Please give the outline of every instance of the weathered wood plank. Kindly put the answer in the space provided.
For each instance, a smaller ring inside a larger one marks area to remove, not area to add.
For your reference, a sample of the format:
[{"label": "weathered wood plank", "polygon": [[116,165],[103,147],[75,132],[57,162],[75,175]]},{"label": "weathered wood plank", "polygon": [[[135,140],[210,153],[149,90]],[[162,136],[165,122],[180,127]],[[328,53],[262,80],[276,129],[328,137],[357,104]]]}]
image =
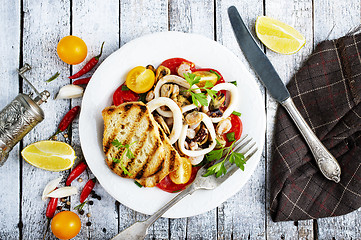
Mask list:
[{"label": "weathered wood plank", "polygon": [[[88,55],[84,62],[78,65],[73,66],[73,73],[77,72],[87,62],[93,57],[99,54],[101,43],[105,42],[102,56],[98,65],[109,55],[119,48],[119,1],[115,0],[107,1],[105,5],[102,0],[92,1],[90,5],[88,1],[73,1],[72,12],[72,35],[81,37],[87,45],[88,49]],[[115,204],[115,199],[111,196],[97,183],[94,190],[101,197],[101,201],[90,197],[89,200],[93,201],[94,205],[87,205],[83,208],[86,212],[81,217],[83,227],[76,239],[110,239],[118,233],[118,210]],[[79,157],[83,158],[81,150],[78,127],[79,123],[77,118],[72,125],[72,143]],[[81,183],[75,182],[74,185],[78,187],[80,192],[84,186],[89,177],[83,174],[84,181]],[[82,104],[82,98],[72,100],[72,107]],[[72,207],[80,204],[79,200],[79,196],[75,196],[72,200]],[[90,72],[82,77],[90,76],[94,72],[97,66]],[[85,224],[90,221],[91,227]],[[87,213],[91,213],[91,217],[87,217]],[[94,177],[91,173],[90,178]]]},{"label": "weathered wood plank", "polygon": [[[52,100],[61,86],[69,82],[66,77],[70,73],[68,65],[60,61],[57,55],[56,50],[57,43],[62,37],[70,34],[70,1],[43,1],[40,3],[32,1],[24,1],[23,59],[33,67],[32,71],[26,74],[31,82],[40,90],[47,89],[51,93],[51,97],[48,102],[42,105],[45,115],[45,120],[24,138],[24,147],[31,143],[42,140],[47,139],[52,133],[56,131],[57,125],[70,106],[70,100]],[[46,184],[51,180],[60,176],[66,175],[66,172],[50,172],[36,168],[23,161],[22,190],[22,220],[24,225],[23,234],[23,239],[42,239],[46,221],[45,212],[47,203],[41,200],[41,194]],[[43,82],[57,71],[61,73],[61,77],[50,83]],[[30,92],[25,83],[24,92]],[[54,238],[50,232],[49,234],[50,239]]]},{"label": "weathered wood plank", "polygon": [[[259,165],[246,185],[235,195],[218,208],[218,239],[265,239],[265,233],[266,229],[265,222],[265,210],[264,206],[265,196],[265,156],[263,153]],[[230,0],[228,1],[217,1],[216,5],[217,40],[228,48],[239,57],[251,73],[253,73],[249,65],[237,43],[230,24],[227,12],[228,8],[233,5],[237,8],[244,21],[249,28],[253,29],[255,18],[263,13],[263,4],[261,0],[249,4],[244,1],[236,1]],[[259,84],[263,92],[263,87]]]},{"label": "weathered wood plank", "polygon": [[[165,0],[158,1],[154,0],[150,1],[144,1],[138,0],[136,1],[126,0],[120,2],[120,40],[121,46],[129,41],[146,34],[168,30],[168,2]],[[147,217],[143,214],[137,213],[120,204],[119,213],[119,229],[122,230],[127,226],[131,225],[136,220],[143,220]],[[153,224],[153,226],[149,229],[149,233],[146,239],[167,239],[168,235],[169,223],[168,219],[161,218]],[[131,216],[135,217],[130,218]]]},{"label": "weathered wood plank", "polygon": [[[275,53],[268,49],[266,51],[269,58],[283,81],[287,83],[295,73],[300,66],[303,60],[311,51],[313,47],[312,10],[312,0],[292,1],[288,1],[287,4],[279,0],[266,0],[265,5],[265,12],[268,17],[273,17],[294,27],[298,30],[305,36],[307,43],[300,51],[292,55],[283,55]],[[267,238],[272,239],[297,239],[300,235],[303,236],[305,232],[307,237],[302,239],[313,239],[313,229],[312,220],[302,222],[298,222],[298,226],[292,222],[286,222],[274,223],[269,216],[269,211],[267,211]],[[266,104],[267,106],[267,160],[267,189],[270,189],[270,174],[272,153],[273,131],[275,122],[274,118],[278,104],[268,95]],[[269,209],[270,199],[269,192],[268,190],[266,200],[266,209]]]},{"label": "weathered wood plank", "polygon": [[[315,14],[314,19],[315,45],[326,39],[332,39],[341,37],[360,25],[360,14],[361,8],[359,0],[340,1],[334,0],[327,0],[323,1],[314,1],[314,10]],[[333,218],[317,219],[318,227],[318,235],[319,239],[359,239],[361,236],[360,228],[355,226],[361,226],[361,211],[359,210],[346,215]]]},{"label": "weathered wood plank", "polygon": [[[200,34],[212,39],[214,39],[215,32],[214,19],[214,1],[212,0],[199,1],[193,0],[179,0],[175,1],[169,1],[169,31],[177,31]],[[170,233],[171,239],[215,239],[217,231],[216,227],[217,223],[216,208],[203,214],[192,217],[180,219],[170,219]]]},{"label": "weathered wood plank", "polygon": [[[0,69],[1,89],[3,90],[0,95],[0,110],[12,101],[12,99],[16,97],[19,91],[19,78],[15,69],[19,66],[20,46],[20,20],[21,16],[20,11],[20,2],[17,1],[12,4],[1,4],[0,9],[0,32],[5,34],[0,34]],[[0,214],[2,221],[0,221],[0,239],[15,239],[19,238],[20,233],[18,228],[20,203],[19,199],[20,195],[20,168],[19,145],[16,145],[10,154],[7,161],[0,169],[0,182],[2,186],[0,197]]]}]

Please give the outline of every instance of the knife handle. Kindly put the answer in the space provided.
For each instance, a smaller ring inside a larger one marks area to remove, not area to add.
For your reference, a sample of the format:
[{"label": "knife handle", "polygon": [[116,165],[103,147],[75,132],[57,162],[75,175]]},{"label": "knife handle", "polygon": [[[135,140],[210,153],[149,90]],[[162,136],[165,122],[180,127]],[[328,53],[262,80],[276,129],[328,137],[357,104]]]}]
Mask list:
[{"label": "knife handle", "polygon": [[296,107],[292,99],[290,97],[281,103],[282,105],[287,111],[293,120],[303,136],[311,150],[311,151],[315,158],[317,164],[322,173],[327,179],[332,180],[338,183],[340,180],[341,169],[339,164],[333,156],[320,141],[315,134],[308,125]]}]

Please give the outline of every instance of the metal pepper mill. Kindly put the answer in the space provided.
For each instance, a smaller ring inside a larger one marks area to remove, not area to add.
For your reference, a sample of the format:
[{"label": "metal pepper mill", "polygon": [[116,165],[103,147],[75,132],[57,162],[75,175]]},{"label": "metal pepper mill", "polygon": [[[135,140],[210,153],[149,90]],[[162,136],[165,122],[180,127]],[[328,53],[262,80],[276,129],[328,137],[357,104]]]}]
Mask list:
[{"label": "metal pepper mill", "polygon": [[39,123],[44,119],[44,112],[39,106],[49,98],[50,93],[46,90],[40,93],[37,90],[26,78],[23,74],[27,71],[31,69],[30,65],[26,63],[21,69],[17,69],[18,73],[30,86],[36,94],[36,98],[31,99],[32,94],[25,95],[21,93],[0,112],[0,167],[4,164],[8,157],[9,153],[16,144],[30,131]]}]

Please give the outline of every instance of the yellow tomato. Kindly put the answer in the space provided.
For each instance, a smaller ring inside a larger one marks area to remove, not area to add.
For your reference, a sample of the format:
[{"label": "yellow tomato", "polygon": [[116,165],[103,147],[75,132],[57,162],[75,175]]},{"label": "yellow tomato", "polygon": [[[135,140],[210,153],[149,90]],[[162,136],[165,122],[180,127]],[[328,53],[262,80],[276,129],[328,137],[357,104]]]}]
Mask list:
[{"label": "yellow tomato", "polygon": [[199,83],[197,83],[197,86],[200,87],[204,87],[205,83],[208,81],[215,85],[218,80],[218,76],[214,73],[207,71],[196,71],[192,73],[201,78]]},{"label": "yellow tomato", "polygon": [[191,176],[192,170],[192,165],[189,159],[187,158],[183,157],[180,159],[182,159],[179,167],[177,170],[170,173],[169,176],[172,182],[173,182],[176,184],[183,184],[188,182]]},{"label": "yellow tomato", "polygon": [[153,71],[142,66],[138,66],[129,71],[126,78],[126,86],[131,90],[136,93],[143,93],[148,91],[153,87],[155,80],[155,75]]},{"label": "yellow tomato", "polygon": [[60,40],[57,46],[57,52],[60,59],[66,63],[72,65],[78,64],[82,62],[86,58],[87,54],[87,47],[85,43],[81,38],[74,36],[70,35],[65,37]]},{"label": "yellow tomato", "polygon": [[73,212],[69,211],[64,211],[57,213],[53,218],[51,224],[51,229],[53,233],[57,238],[62,239],[70,239],[74,237],[80,232],[81,226],[81,222],[79,216]]}]

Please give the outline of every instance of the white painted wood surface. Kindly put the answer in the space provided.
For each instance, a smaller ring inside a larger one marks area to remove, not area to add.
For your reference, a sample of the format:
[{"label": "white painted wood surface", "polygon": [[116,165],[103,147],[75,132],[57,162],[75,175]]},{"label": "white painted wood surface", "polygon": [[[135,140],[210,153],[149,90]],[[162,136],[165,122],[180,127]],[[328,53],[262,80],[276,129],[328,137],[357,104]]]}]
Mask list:
[{"label": "white painted wood surface", "polygon": [[[257,0],[253,1],[239,0],[133,0],[87,1],[83,0],[45,1],[40,2],[25,0],[20,0],[10,4],[3,0],[0,9],[0,74],[2,90],[0,96],[0,108],[9,103],[20,91],[29,92],[29,88],[18,79],[15,69],[27,61],[34,68],[26,74],[39,90],[48,89],[53,97],[60,87],[71,82],[66,76],[82,68],[83,64],[72,67],[60,61],[56,54],[56,44],[63,36],[74,34],[84,39],[88,47],[87,60],[98,54],[100,43],[105,42],[103,59],[118,48],[131,40],[148,33],[171,30],[201,34],[221,43],[233,51],[253,73],[237,45],[227,15],[227,8],[232,5],[236,6],[249,28],[253,30],[256,17],[262,15],[274,17],[296,27],[306,36],[307,44],[300,52],[290,56],[280,55],[266,49],[266,53],[286,84],[317,43],[327,38],[333,38],[341,36],[360,24],[360,0],[316,0]],[[260,89],[264,93],[267,117],[267,127],[266,142],[261,161],[251,180],[241,191],[217,208],[198,216],[181,219],[160,219],[149,229],[148,239],[361,239],[361,210],[341,217],[294,222],[273,223],[269,215],[269,169],[272,151],[271,147],[275,113],[277,105],[260,84]],[[81,99],[56,101],[52,98],[43,107],[46,117],[12,152],[8,160],[0,170],[0,182],[2,186],[0,197],[0,239],[41,239],[45,226],[46,220],[44,216],[46,205],[40,198],[43,187],[50,180],[60,176],[66,176],[69,172],[53,173],[34,168],[20,158],[20,148],[36,141],[47,139],[55,130],[56,126],[65,113],[72,107],[81,104]],[[145,215],[136,212],[118,203],[97,184],[95,191],[102,197],[102,201],[94,200],[94,205],[85,207],[85,214],[91,212],[91,217],[81,216],[83,226],[81,232],[75,239],[108,239],[137,220],[146,219]],[[74,121],[70,135],[70,142],[82,160],[78,131],[78,122]],[[43,82],[57,71],[61,73],[60,77],[51,83]],[[79,196],[70,198],[72,208],[79,203]],[[74,182],[74,186],[81,188],[85,183]],[[82,174],[84,181],[88,180],[87,174]],[[85,226],[88,221],[92,223],[89,227]],[[56,239],[49,233],[49,239]]]}]

